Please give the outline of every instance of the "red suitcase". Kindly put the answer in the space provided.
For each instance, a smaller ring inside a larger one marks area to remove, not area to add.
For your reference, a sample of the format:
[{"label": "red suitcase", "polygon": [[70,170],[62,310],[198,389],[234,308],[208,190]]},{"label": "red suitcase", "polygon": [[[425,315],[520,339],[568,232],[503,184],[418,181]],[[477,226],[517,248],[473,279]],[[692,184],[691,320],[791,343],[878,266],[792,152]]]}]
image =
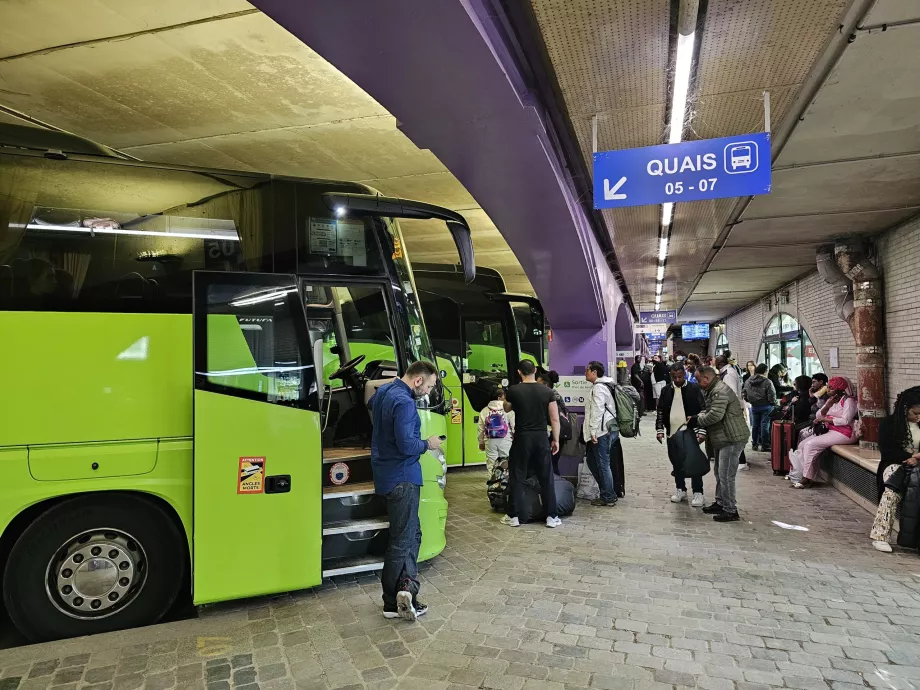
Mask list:
[{"label": "red suitcase", "polygon": [[771,431],[771,462],[774,475],[784,476],[790,471],[789,457],[789,453],[793,446],[795,438],[795,424],[791,421],[773,421]]}]

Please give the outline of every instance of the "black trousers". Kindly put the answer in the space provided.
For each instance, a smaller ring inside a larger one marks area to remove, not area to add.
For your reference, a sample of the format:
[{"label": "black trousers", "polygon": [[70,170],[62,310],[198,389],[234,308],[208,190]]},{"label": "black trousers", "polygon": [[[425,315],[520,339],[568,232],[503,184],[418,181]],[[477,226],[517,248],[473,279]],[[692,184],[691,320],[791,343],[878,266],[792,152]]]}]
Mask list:
[{"label": "black trousers", "polygon": [[389,522],[389,543],[384,559],[384,566],[381,576],[384,605],[391,608],[396,606],[396,595],[401,589],[410,592],[414,600],[419,591],[420,585],[418,579],[418,555],[422,537],[418,513],[420,501],[420,487],[410,482],[398,483],[385,497]]},{"label": "black trousers", "polygon": [[523,505],[523,490],[525,479],[535,475],[540,483],[542,503],[548,517],[557,517],[558,513],[557,509],[549,440],[545,431],[532,432],[518,431],[514,437],[509,455],[509,479],[511,499],[511,505],[509,509],[509,517],[517,517],[517,506]]}]

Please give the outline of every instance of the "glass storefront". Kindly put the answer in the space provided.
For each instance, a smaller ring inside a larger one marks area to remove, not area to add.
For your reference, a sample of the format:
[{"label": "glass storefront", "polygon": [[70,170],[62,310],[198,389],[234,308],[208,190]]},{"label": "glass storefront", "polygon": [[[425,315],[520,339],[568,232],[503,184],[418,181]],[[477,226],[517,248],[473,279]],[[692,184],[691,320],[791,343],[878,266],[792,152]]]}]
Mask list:
[{"label": "glass storefront", "polygon": [[810,376],[824,371],[815,348],[807,334],[794,317],[786,313],[779,313],[770,320],[765,329],[757,361],[771,367],[779,363],[787,368],[790,381],[797,376],[804,375]]}]

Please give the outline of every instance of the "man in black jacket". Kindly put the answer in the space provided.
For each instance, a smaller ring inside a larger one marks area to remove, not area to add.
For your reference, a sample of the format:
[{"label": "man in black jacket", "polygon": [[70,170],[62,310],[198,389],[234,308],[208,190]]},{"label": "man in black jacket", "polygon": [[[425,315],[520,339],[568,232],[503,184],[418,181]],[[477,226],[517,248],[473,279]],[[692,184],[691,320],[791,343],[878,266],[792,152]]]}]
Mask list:
[{"label": "man in black jacket", "polygon": [[[662,443],[666,437],[670,438],[682,425],[686,425],[688,418],[694,418],[705,409],[705,400],[701,389],[698,384],[686,381],[685,369],[680,362],[671,365],[669,374],[672,382],[661,393],[657,409],[656,423],[657,441]],[[678,503],[687,499],[687,488],[681,458],[674,458],[673,444],[668,443],[668,455],[673,467],[673,473],[677,491],[671,498],[671,502]],[[703,492],[703,476],[690,477],[693,494],[691,507],[703,507],[705,503]],[[705,436],[705,429],[695,428],[696,434]]]}]

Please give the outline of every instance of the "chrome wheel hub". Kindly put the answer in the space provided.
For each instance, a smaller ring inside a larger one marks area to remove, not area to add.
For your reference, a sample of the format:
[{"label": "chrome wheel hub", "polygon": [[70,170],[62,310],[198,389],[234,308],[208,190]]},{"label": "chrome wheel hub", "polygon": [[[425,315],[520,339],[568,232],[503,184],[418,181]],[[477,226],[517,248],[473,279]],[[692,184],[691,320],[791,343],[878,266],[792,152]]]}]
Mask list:
[{"label": "chrome wheel hub", "polygon": [[142,589],[146,580],[147,570],[146,556],[140,543],[124,532],[100,529],[82,533],[60,547],[48,567],[46,583],[49,598],[60,611],[74,618],[99,618],[109,616],[126,607],[134,600]]}]

